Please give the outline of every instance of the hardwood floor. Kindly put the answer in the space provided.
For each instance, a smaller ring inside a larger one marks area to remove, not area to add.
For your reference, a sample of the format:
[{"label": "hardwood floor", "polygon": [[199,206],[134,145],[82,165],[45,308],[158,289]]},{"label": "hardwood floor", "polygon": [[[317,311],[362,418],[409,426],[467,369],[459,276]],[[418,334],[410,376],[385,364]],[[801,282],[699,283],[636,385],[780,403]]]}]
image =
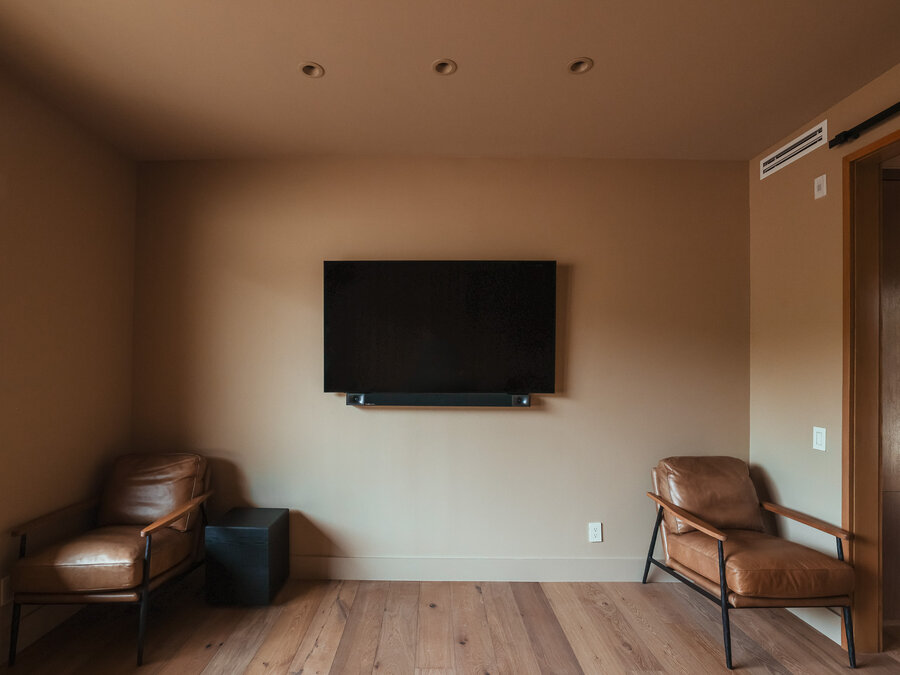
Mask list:
[{"label": "hardwood floor", "polygon": [[[133,607],[91,605],[21,653],[15,667],[2,672],[36,674],[253,674],[298,673],[448,675],[453,673],[529,675],[533,674],[698,673],[725,672],[718,607],[680,584],[595,583],[321,582],[289,581],[272,606],[258,608],[212,607],[204,604],[201,571],[157,594],[151,608],[144,667],[134,667],[137,612]],[[740,610],[731,612],[735,669],[746,673],[843,673],[848,669],[845,651],[784,610]],[[859,665],[868,673],[900,673],[900,632],[887,638],[892,651],[875,655],[859,654]]]}]

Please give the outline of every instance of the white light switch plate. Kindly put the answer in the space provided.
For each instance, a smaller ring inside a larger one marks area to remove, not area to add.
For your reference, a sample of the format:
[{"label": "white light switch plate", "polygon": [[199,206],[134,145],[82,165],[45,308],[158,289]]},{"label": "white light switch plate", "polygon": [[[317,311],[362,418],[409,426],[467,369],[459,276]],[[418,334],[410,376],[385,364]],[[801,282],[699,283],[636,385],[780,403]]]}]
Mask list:
[{"label": "white light switch plate", "polygon": [[824,174],[814,179],[814,198],[819,199],[827,195],[827,181],[826,174]]},{"label": "white light switch plate", "polygon": [[813,449],[815,450],[826,451],[826,429],[821,427],[813,427]]}]

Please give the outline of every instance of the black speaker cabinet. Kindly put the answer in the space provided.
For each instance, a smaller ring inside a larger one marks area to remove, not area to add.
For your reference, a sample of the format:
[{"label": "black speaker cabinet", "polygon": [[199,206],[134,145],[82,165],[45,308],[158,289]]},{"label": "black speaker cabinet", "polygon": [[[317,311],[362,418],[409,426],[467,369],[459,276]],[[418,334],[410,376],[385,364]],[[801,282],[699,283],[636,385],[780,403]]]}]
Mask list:
[{"label": "black speaker cabinet", "polygon": [[288,576],[289,568],[289,510],[281,508],[235,508],[230,511],[216,524],[208,525],[205,530],[206,562],[206,595],[209,602],[219,604],[265,605],[270,603]]}]

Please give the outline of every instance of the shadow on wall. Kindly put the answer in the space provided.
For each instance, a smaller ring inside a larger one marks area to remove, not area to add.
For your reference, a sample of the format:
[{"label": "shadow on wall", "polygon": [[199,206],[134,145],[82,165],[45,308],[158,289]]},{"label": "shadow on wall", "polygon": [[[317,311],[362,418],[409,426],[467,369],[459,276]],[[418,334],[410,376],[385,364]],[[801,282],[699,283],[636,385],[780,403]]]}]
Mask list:
[{"label": "shadow on wall", "polygon": [[291,551],[293,556],[326,557],[343,557],[349,554],[327,535],[315,522],[311,520],[301,511],[293,510],[290,513],[290,525]]},{"label": "shadow on wall", "polygon": [[[215,456],[207,452],[197,451],[207,457],[212,474],[211,479],[211,487],[213,494],[209,501],[209,522],[215,522],[231,509],[241,507],[278,507],[278,504],[257,504],[249,498],[246,478],[240,467],[228,459]],[[330,571],[326,558],[341,557],[348,555],[319,526],[300,511],[291,510],[289,515],[290,541],[290,556],[295,557],[304,557],[316,560],[310,568],[315,570],[314,577],[319,578],[330,578]]]},{"label": "shadow on wall", "polygon": [[209,516],[211,522],[218,520],[230,509],[238,507],[250,507],[255,506],[248,497],[246,478],[240,468],[230,460],[221,457],[217,457],[207,452],[197,451],[198,453],[205,456],[209,462],[211,474],[211,488],[213,493],[208,502]]},{"label": "shadow on wall", "polygon": [[[773,483],[768,473],[760,465],[750,465],[750,472],[751,479],[756,489],[758,497],[761,502],[769,501],[774,502],[778,501],[773,492]],[[766,531],[777,536],[782,536],[778,526],[778,521],[775,515],[771,512],[763,510],[763,520]]]}]

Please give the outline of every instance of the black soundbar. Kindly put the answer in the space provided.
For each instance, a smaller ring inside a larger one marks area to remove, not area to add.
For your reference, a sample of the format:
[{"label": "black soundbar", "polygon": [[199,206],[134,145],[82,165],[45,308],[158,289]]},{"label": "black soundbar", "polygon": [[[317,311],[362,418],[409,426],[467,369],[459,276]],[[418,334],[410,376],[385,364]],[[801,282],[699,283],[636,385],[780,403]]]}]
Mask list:
[{"label": "black soundbar", "polygon": [[488,393],[348,393],[346,397],[346,404],[353,406],[445,406],[498,407],[530,407],[531,401],[530,394]]}]

